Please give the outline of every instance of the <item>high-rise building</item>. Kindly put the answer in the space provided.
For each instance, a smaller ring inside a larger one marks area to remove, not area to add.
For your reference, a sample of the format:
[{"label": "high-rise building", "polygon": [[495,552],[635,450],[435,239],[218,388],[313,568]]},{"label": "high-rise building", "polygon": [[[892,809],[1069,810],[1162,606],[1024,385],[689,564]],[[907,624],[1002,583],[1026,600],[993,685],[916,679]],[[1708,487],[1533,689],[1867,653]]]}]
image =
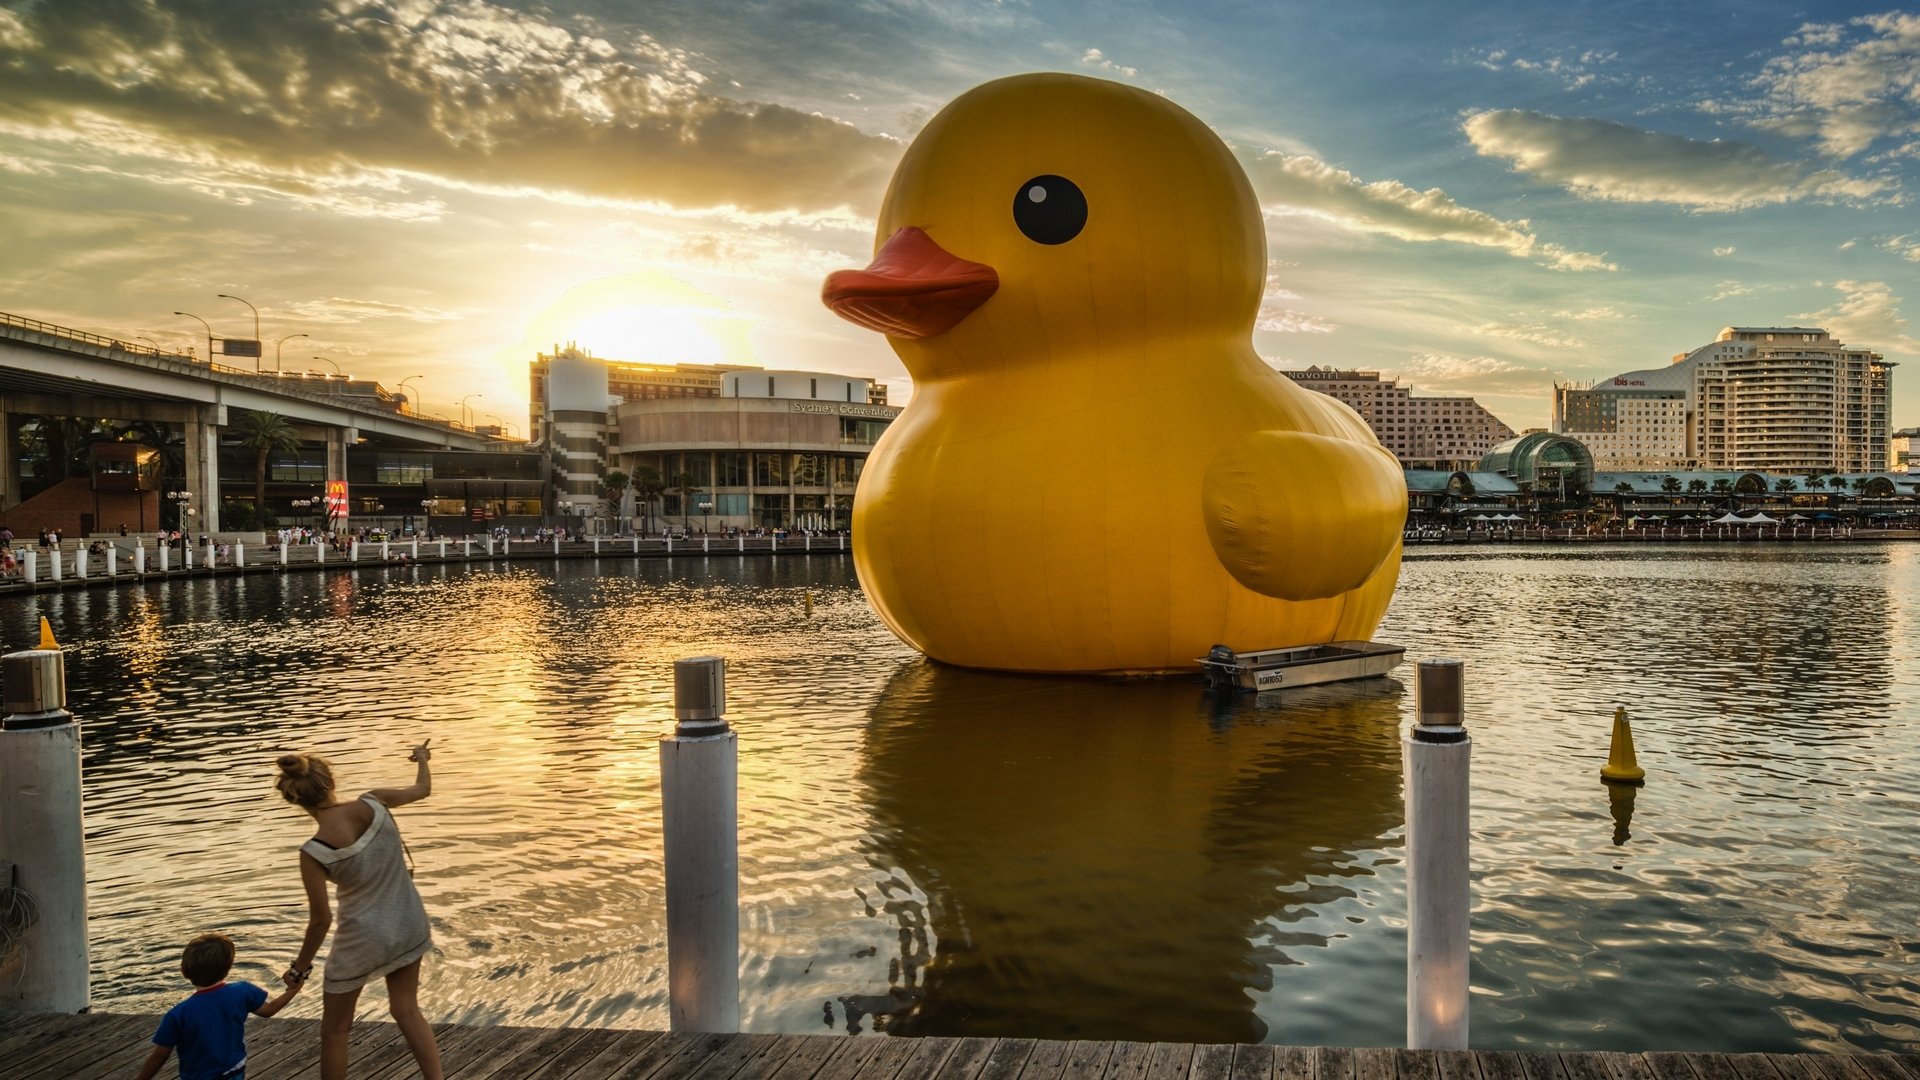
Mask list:
[{"label": "high-rise building", "polygon": [[1404,462],[1432,462],[1437,467],[1460,467],[1458,463],[1473,462],[1516,433],[1472,398],[1415,396],[1395,379],[1383,379],[1378,371],[1340,370],[1316,367],[1280,372],[1302,387],[1334,397],[1353,408],[1368,423],[1382,444]]},{"label": "high-rise building", "polygon": [[[1668,366],[1625,373],[1592,386],[1555,386],[1554,429],[1589,444],[1601,469],[1671,469],[1867,472],[1886,467],[1889,443],[1888,414],[1892,363],[1868,349],[1845,346],[1824,329],[1804,327],[1727,327],[1710,343],[1674,356]],[[1684,409],[1683,434],[1675,441],[1675,402]]]},{"label": "high-rise building", "polygon": [[1888,463],[1889,471],[1901,473],[1920,472],[1920,467],[1912,460],[1911,447],[1913,440],[1920,435],[1920,428],[1908,428],[1894,433],[1890,439]]}]

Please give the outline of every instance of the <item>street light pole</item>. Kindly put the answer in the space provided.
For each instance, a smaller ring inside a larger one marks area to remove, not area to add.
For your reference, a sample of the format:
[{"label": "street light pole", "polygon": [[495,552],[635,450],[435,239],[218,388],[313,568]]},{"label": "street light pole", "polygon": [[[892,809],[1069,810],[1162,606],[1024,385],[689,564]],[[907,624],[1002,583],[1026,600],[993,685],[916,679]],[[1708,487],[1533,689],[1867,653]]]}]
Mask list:
[{"label": "street light pole", "polygon": [[[404,391],[408,382],[422,379],[423,375],[417,375],[404,378],[399,382],[398,387],[400,390]],[[413,407],[412,412],[417,416],[420,412],[419,407]],[[414,404],[413,399],[409,398],[408,402],[409,406]]]},{"label": "street light pole", "polygon": [[214,353],[213,346],[213,337],[210,324],[203,317],[182,311],[174,311],[173,315],[189,317],[201,322],[206,329],[208,349],[207,356],[207,363],[211,366],[213,362],[212,358]]},{"label": "street light pole", "polygon": [[340,368],[336,362],[329,358],[315,354],[311,359],[327,362],[332,366],[336,375],[341,374]]},{"label": "street light pole", "polygon": [[233,299],[248,306],[253,315],[255,326],[256,374],[260,373],[262,363],[258,348],[261,337],[259,314],[254,305],[240,297],[229,294],[216,294],[220,298]]},{"label": "street light pole", "polygon": [[483,397],[483,394],[476,393],[467,395],[460,400],[460,407],[462,411],[463,425],[471,427],[471,411],[466,404],[468,400],[478,397]]},{"label": "street light pole", "polygon": [[282,367],[281,350],[286,341],[298,338],[306,338],[311,336],[306,333],[297,333],[281,338],[276,344],[276,373],[282,372]]}]

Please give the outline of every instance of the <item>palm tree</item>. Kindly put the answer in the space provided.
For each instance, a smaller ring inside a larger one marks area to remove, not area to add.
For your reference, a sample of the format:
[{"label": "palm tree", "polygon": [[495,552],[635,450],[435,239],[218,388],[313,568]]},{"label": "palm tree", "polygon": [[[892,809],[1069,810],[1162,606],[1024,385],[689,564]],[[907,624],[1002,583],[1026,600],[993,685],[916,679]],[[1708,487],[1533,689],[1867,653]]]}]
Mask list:
[{"label": "palm tree", "polygon": [[1823,476],[1816,474],[1809,477],[1806,482],[1806,488],[1810,491],[1817,491],[1824,490],[1826,486],[1826,481]]},{"label": "palm tree", "polygon": [[691,474],[683,472],[672,477],[671,490],[680,497],[683,513],[683,528],[690,530],[691,499],[698,489]]},{"label": "palm tree", "polygon": [[301,443],[299,435],[283,417],[276,413],[261,411],[250,411],[243,414],[233,427],[239,437],[240,446],[256,451],[256,471],[253,509],[254,525],[263,530],[268,523],[265,491],[270,454],[297,452]]},{"label": "palm tree", "polygon": [[1630,483],[1623,481],[1616,484],[1613,490],[1616,496],[1616,517],[1625,517],[1625,498],[1633,493],[1633,489]]},{"label": "palm tree", "polygon": [[1669,496],[1670,504],[1673,500],[1672,497],[1678,495],[1683,489],[1683,484],[1677,477],[1667,476],[1662,481],[1661,490]]},{"label": "palm tree", "polygon": [[1792,492],[1797,490],[1798,485],[1791,477],[1778,479],[1774,486],[1775,492],[1782,493]]},{"label": "palm tree", "polygon": [[615,469],[609,472],[603,481],[607,501],[612,505],[611,517],[620,517],[620,507],[624,493],[631,483],[631,479],[625,471]]},{"label": "palm tree", "polygon": [[1708,484],[1705,480],[1699,479],[1693,479],[1687,483],[1687,493],[1696,497],[1703,495],[1708,491]]},{"label": "palm tree", "polygon": [[645,531],[651,531],[651,514],[653,505],[667,490],[667,486],[657,468],[650,465],[641,465],[636,467],[629,483],[642,510]]}]

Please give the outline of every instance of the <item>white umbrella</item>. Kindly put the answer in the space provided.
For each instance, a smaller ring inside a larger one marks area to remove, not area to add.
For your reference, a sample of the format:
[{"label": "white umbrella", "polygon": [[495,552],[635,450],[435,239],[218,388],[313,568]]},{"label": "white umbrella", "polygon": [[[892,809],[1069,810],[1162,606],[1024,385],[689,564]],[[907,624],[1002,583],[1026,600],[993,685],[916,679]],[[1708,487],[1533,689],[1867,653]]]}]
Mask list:
[{"label": "white umbrella", "polygon": [[1756,525],[1771,524],[1779,524],[1778,520],[1769,517],[1762,512],[1756,514],[1751,518],[1747,519],[1747,523]]},{"label": "white umbrella", "polygon": [[1487,515],[1481,514],[1472,517],[1468,520],[1479,522],[1494,520]]},{"label": "white umbrella", "polygon": [[1803,521],[1808,519],[1804,515],[1798,514],[1790,514],[1788,520],[1797,521]]},{"label": "white umbrella", "polygon": [[1710,522],[1717,525],[1728,524],[1745,524],[1749,523],[1747,519],[1741,518],[1731,513],[1727,513],[1721,517]]}]

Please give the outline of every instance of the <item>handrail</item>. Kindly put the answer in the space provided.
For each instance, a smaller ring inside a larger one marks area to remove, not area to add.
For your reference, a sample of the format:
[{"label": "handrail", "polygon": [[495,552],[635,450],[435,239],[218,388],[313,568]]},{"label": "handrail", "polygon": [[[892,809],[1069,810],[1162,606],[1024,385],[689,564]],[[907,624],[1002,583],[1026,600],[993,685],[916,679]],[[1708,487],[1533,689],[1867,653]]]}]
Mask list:
[{"label": "handrail", "polygon": [[[217,363],[188,354],[167,351],[0,311],[0,327],[11,327],[34,333],[63,338],[77,343],[102,347],[136,357],[172,362],[183,362],[208,373],[247,379],[274,380],[276,391],[347,409],[372,414],[388,415],[389,411],[329,394],[313,391],[297,384],[305,379],[289,380],[277,372],[270,374]],[[402,412],[391,410],[391,415],[418,423],[475,435],[480,433],[459,421]],[[343,376],[322,375],[324,381],[349,381]]]}]

